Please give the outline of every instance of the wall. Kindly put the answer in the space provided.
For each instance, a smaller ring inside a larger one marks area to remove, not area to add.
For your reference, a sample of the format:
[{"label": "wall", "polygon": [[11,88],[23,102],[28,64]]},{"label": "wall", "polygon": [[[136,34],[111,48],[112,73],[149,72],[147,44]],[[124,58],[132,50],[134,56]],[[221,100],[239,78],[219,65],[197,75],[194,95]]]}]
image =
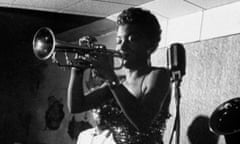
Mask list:
[{"label": "wall", "polygon": [[[181,119],[182,123],[181,134],[181,143],[194,143],[201,142],[215,144],[209,141],[207,140],[214,140],[214,136],[209,133],[207,124],[208,125],[207,121],[214,109],[220,104],[232,98],[239,97],[240,92],[239,89],[239,67],[239,57],[240,35],[234,35],[198,42],[185,44],[187,59],[186,75],[183,79],[181,88],[182,92],[181,107]],[[197,125],[196,120],[200,117],[205,119],[205,123],[199,123],[198,127],[194,129],[194,125]],[[219,143],[224,144],[224,140],[219,140]],[[191,138],[193,138],[192,142],[191,142]],[[208,139],[205,137],[208,136]]]},{"label": "wall", "polygon": [[[181,111],[181,143],[187,144],[188,143],[192,144],[199,143],[216,143],[216,137],[209,132],[207,123],[212,112],[218,105],[232,98],[239,97],[239,32],[240,34],[239,25],[239,19],[240,13],[239,9],[240,3],[236,2],[231,4],[180,17],[168,20],[167,33],[165,47],[174,42],[183,42],[185,47],[187,59],[186,72],[186,76],[184,77],[181,89],[182,90]],[[152,58],[154,64],[160,66],[166,64],[165,62],[160,63],[159,56],[160,54],[163,58],[163,62],[166,58],[166,48],[163,47],[158,49]],[[221,134],[218,141],[219,144],[223,144],[226,142]],[[169,125],[172,126],[173,121],[169,120]],[[171,109],[174,110],[174,102]],[[209,139],[209,142],[204,140]]]}]

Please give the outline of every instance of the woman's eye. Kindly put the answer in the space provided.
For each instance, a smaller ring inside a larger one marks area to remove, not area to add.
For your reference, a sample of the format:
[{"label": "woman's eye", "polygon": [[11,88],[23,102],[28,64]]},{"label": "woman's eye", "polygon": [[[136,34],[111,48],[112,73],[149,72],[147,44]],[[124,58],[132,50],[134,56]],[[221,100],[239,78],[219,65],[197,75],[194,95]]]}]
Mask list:
[{"label": "woman's eye", "polygon": [[131,42],[135,42],[137,40],[137,36],[131,35],[128,36],[128,41]]},{"label": "woman's eye", "polygon": [[122,41],[118,36],[116,39],[116,44],[120,44]]}]

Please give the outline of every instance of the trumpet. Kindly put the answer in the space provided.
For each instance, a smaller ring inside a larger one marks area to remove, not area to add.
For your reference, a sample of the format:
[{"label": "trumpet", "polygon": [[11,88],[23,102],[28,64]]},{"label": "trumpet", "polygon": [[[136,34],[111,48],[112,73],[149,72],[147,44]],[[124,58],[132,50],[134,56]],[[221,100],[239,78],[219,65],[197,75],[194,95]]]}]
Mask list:
[{"label": "trumpet", "polygon": [[[63,41],[57,40],[53,32],[50,28],[46,27],[41,27],[43,28],[38,29],[36,33],[34,34],[33,43],[33,52],[36,57],[41,60],[46,60],[52,57],[54,63],[56,63],[60,66],[69,67],[78,67],[79,63],[74,62],[77,59],[71,60],[68,59],[70,58],[66,55],[69,53],[73,53],[79,56],[77,61],[79,62],[80,60],[81,64],[85,64],[92,65],[89,62],[85,61],[87,56],[100,53],[109,55],[109,56],[113,58],[117,58],[121,59],[120,65],[119,63],[118,66],[114,66],[114,69],[120,69],[123,67],[123,63],[124,55],[119,52],[114,50],[108,49],[106,49],[106,46],[101,44],[96,44],[96,39],[91,37],[87,37],[89,38],[83,40],[84,44],[83,45],[80,41],[79,44],[77,44],[70,43]],[[65,56],[66,64],[63,64],[59,63],[55,56],[57,52],[64,52]]]}]

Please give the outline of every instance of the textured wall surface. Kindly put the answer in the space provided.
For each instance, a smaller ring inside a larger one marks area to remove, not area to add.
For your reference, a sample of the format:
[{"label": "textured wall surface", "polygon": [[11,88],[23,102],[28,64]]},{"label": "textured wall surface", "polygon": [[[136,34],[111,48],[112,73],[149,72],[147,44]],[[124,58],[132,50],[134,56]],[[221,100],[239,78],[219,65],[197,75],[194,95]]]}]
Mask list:
[{"label": "textured wall surface", "polygon": [[[186,76],[183,77],[183,81],[181,87],[181,92],[182,96],[181,101],[181,143],[188,144],[205,143],[213,144],[217,143],[216,137],[209,132],[208,127],[208,120],[214,110],[217,106],[230,99],[240,96],[240,35],[233,35],[231,36],[214,39],[198,42],[187,44],[185,44],[187,64],[186,67]],[[225,142],[220,135],[218,142],[220,144],[224,144]],[[173,125],[169,124],[169,128]],[[169,122],[172,123],[171,119]]]}]

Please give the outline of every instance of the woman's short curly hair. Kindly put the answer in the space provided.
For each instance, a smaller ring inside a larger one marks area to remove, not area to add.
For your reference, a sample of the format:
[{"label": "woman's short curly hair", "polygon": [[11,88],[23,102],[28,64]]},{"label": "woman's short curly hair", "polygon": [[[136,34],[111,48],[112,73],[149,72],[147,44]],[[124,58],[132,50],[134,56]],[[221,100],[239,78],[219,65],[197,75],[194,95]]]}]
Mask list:
[{"label": "woman's short curly hair", "polygon": [[147,38],[151,41],[154,46],[152,47],[155,48],[151,51],[154,51],[157,47],[159,40],[160,42],[161,36],[161,28],[159,23],[157,19],[150,11],[142,9],[143,8],[132,8],[134,7],[121,11],[123,12],[118,16],[117,21],[117,26],[121,25],[130,24],[136,24],[139,28],[142,32],[143,31]]}]

